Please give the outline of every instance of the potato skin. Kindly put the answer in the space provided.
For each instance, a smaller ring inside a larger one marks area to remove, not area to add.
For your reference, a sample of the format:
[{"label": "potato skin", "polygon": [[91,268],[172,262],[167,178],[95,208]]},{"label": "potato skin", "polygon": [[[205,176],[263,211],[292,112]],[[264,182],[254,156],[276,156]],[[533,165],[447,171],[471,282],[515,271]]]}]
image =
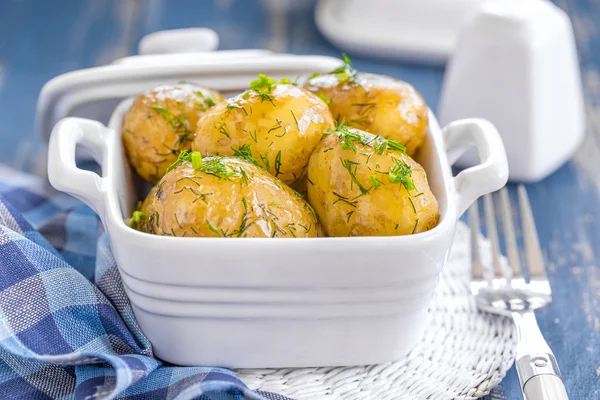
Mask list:
[{"label": "potato skin", "polygon": [[213,162],[219,163],[236,175],[227,177],[193,168],[190,162],[186,161],[173,168],[162,178],[143,203],[142,208],[147,217],[146,232],[159,235],[205,237],[281,237],[285,238],[302,237],[316,237],[319,230],[314,212],[304,200],[286,185],[259,167],[237,158],[219,157],[207,157],[203,159],[204,166]]},{"label": "potato skin", "polygon": [[324,131],[334,127],[333,119],[327,106],[322,100],[303,89],[290,84],[277,84],[271,91],[272,101],[266,100],[253,90],[249,90],[210,109],[198,123],[192,149],[204,155],[235,155],[235,150],[245,145],[251,147],[251,151],[258,164],[287,184],[293,184],[305,174],[310,155],[320,140]]},{"label": "potato skin", "polygon": [[382,136],[386,139],[395,140],[404,145],[408,155],[413,156],[423,143],[428,127],[428,115],[427,106],[421,95],[410,84],[387,76],[367,73],[357,73],[355,79],[340,82],[335,74],[327,74],[319,75],[311,79],[305,84],[305,88],[311,92],[329,98],[329,107],[334,118],[339,121],[344,120],[347,125]]},{"label": "potato skin", "polygon": [[179,84],[174,86],[163,85],[156,88],[151,91],[136,98],[124,119],[122,129],[122,137],[126,153],[131,164],[139,175],[144,179],[154,184],[163,176],[167,167],[176,160],[181,150],[190,150],[195,127],[200,116],[215,103],[224,100],[218,92],[191,84]]},{"label": "potato skin", "polygon": [[[386,149],[381,154],[371,145],[363,144],[375,139],[374,135],[351,128],[345,128],[352,133],[359,133],[364,140],[354,143],[356,153],[347,146],[343,146],[344,134],[338,131],[324,138],[312,154],[308,169],[308,200],[314,208],[328,236],[386,236],[405,235],[427,231],[437,225],[439,218],[438,204],[429,187],[424,169],[410,157],[396,150]],[[414,184],[414,189],[407,189],[402,182],[392,183],[390,172],[399,163],[410,167],[410,176]],[[372,176],[380,182],[376,188]],[[357,182],[363,187],[362,192]],[[351,167],[351,173],[346,166]]]}]

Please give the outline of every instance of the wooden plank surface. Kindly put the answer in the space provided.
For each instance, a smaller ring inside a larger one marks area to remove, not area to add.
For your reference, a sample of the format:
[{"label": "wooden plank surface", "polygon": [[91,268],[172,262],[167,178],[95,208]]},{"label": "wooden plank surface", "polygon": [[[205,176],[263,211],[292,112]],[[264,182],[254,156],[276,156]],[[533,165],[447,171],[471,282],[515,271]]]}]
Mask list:
[{"label": "wooden plank surface", "polygon": [[[134,54],[138,39],[151,31],[196,26],[207,26],[219,32],[222,49],[247,48],[266,48],[303,54],[339,55],[339,51],[329,44],[316,30],[313,20],[314,0],[294,2],[290,9],[277,0],[176,0],[172,1],[154,0],[106,0],[14,1],[0,0],[0,154],[0,160],[28,169],[36,157],[33,133],[35,104],[40,88],[48,79],[67,71],[106,63],[125,54]],[[559,360],[571,399],[600,399],[600,271],[597,258],[600,253],[600,74],[600,2],[596,0],[557,0],[558,4],[572,15],[579,47],[587,103],[588,131],[585,143],[572,161],[544,180],[528,187],[555,298],[553,305],[537,314],[541,328]],[[354,55],[353,60],[359,69],[394,76],[411,82],[423,95],[432,108],[436,108],[444,70],[439,68],[364,59]],[[517,378],[513,368],[504,381],[487,399],[518,399],[520,395]],[[511,188],[512,201],[516,200],[513,186]]]}]

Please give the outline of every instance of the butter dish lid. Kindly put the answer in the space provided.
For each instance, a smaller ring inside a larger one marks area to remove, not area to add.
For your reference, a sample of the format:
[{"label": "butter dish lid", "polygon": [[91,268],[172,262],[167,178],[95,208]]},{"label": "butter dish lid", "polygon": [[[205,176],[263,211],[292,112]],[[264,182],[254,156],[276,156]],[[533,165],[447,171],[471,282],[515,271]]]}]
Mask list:
[{"label": "butter dish lid", "polygon": [[[108,65],[73,71],[58,76],[45,83],[38,98],[36,113],[36,130],[41,143],[47,144],[53,126],[61,119],[68,116],[79,116],[93,119],[106,123],[117,104],[125,98],[138,95],[161,84],[176,84],[182,81],[188,81],[220,91],[227,95],[242,92],[259,73],[264,73],[277,79],[305,76],[313,72],[325,72],[340,66],[341,60],[333,57],[284,54],[278,54],[265,50],[252,50],[199,51],[163,54],[145,54],[122,58]],[[164,31],[160,34],[152,34],[164,41],[169,31]],[[145,37],[140,43],[152,49]],[[171,36],[176,39],[179,35],[175,34]]]}]

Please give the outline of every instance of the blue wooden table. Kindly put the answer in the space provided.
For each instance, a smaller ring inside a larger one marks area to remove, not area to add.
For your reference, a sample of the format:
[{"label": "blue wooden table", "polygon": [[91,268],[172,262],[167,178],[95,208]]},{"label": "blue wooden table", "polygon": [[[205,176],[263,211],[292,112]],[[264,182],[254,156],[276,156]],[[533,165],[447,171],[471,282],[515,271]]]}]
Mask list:
[{"label": "blue wooden table", "polygon": [[[41,147],[33,135],[36,99],[43,84],[52,77],[71,70],[105,64],[117,58],[136,53],[137,42],[145,34],[158,30],[206,25],[220,33],[221,49],[265,48],[301,54],[319,54],[339,56],[339,52],[318,33],[313,22],[313,1],[294,1],[294,8],[276,12],[267,6],[270,1],[230,0],[199,1],[193,0],[160,1],[110,0],[13,1],[0,0],[0,161],[27,170],[34,170],[45,161],[38,151]],[[588,130],[585,142],[572,161],[541,182],[528,186],[555,299],[553,305],[538,313],[540,326],[559,361],[571,399],[600,399],[600,269],[596,257],[600,255],[600,85],[600,2],[593,0],[557,0],[558,4],[570,14],[574,23],[579,49],[588,111]],[[394,76],[411,82],[424,96],[435,111],[443,74],[443,68],[376,61],[352,57],[358,69]],[[503,382],[487,399],[517,399],[521,396],[516,374],[512,368]]]}]

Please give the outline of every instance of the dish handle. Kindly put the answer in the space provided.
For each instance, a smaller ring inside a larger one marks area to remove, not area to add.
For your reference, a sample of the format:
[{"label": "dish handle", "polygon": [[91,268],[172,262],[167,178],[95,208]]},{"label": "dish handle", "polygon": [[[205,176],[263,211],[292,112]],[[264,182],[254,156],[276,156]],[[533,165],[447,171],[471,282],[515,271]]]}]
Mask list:
[{"label": "dish handle", "polygon": [[91,151],[95,158],[101,166],[104,164],[103,159],[106,154],[106,133],[108,129],[99,122],[87,119],[70,117],[63,119],[56,124],[52,131],[49,143],[48,156],[48,177],[51,184],[56,189],[70,194],[79,199],[89,206],[102,218],[104,217],[104,199],[106,183],[104,178],[93,172],[79,168],[76,163],[76,148],[80,145]]},{"label": "dish handle", "polygon": [[489,121],[482,119],[464,119],[448,124],[443,131],[444,139],[450,165],[454,164],[463,154],[473,146],[476,148],[479,156],[480,164],[463,170],[454,177],[457,199],[457,213],[459,217],[464,213],[473,202],[483,195],[498,190],[504,186],[508,179],[508,165],[504,146],[501,138],[497,130]]}]

